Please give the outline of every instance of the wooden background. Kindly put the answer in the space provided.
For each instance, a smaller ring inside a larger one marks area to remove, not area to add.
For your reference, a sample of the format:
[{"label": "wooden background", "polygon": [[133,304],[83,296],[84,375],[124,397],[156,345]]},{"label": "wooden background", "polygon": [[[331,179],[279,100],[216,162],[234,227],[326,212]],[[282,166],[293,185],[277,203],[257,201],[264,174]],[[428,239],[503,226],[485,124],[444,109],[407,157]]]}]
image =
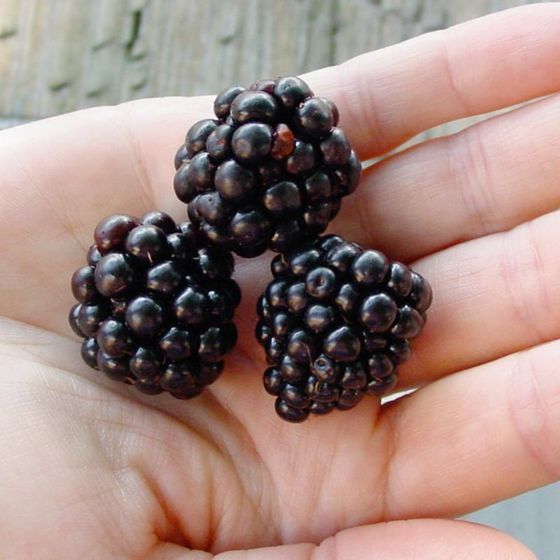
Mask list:
[{"label": "wooden background", "polygon": [[[487,13],[530,2],[515,0],[98,0],[0,0],[0,128],[83,107],[149,96],[214,93],[233,82],[247,84],[260,77],[298,73],[339,62],[356,54],[391,44],[421,33],[445,27]],[[467,518],[504,529],[524,541],[544,560],[558,559],[560,547],[560,485],[554,485],[473,514]],[[450,131],[449,127],[431,132]]]}]

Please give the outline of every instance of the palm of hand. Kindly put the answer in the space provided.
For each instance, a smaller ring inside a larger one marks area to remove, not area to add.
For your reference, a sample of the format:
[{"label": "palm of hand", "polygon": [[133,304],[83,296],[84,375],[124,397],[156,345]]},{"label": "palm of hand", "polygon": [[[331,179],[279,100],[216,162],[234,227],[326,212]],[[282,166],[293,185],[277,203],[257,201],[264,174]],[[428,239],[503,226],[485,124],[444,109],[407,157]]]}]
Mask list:
[{"label": "palm of hand", "polygon": [[[557,404],[560,387],[549,364],[560,349],[555,341],[560,333],[543,311],[560,300],[554,265],[560,261],[547,239],[560,225],[555,209],[550,156],[551,118],[537,118],[559,109],[555,97],[482,124],[452,139],[426,143],[373,167],[335,225],[340,234],[378,247],[403,260],[419,259],[415,266],[434,283],[436,297],[431,318],[414,360],[401,371],[403,388],[435,381],[412,396],[383,407],[367,398],[354,410],[294,426],[280,422],[261,386],[262,357],[253,337],[255,299],[267,280],[266,258],[239,263],[236,275],[245,293],[239,313],[240,341],[222,378],[201,396],[186,403],[164,396],[150,399],[106,380],[80,363],[76,341],[67,338],[68,276],[83,260],[93,227],[106,213],[125,212],[138,215],[155,207],[179,216],[182,208],[172,199],[170,160],[177,140],[190,123],[209,114],[209,99],[145,101],[114,109],[98,109],[5,132],[2,141],[4,183],[0,197],[3,219],[2,319],[0,436],[6,453],[0,464],[1,512],[0,534],[9,558],[206,558],[205,553],[188,553],[186,548],[216,552],[286,543],[316,542],[338,533],[318,549],[305,544],[256,552],[258,558],[365,558],[446,557],[460,540],[465,559],[493,549],[496,558],[529,557],[516,543],[482,528],[448,521],[379,522],[420,517],[450,517],[556,479],[560,468],[551,439],[560,414]],[[478,76],[458,79],[465,35],[477,37],[482,51],[495,22],[473,22],[447,36],[447,48],[457,69],[453,77],[433,69],[435,83],[418,92],[417,120],[397,119],[385,126],[376,112],[376,123],[384,133],[373,147],[369,128],[351,110],[353,98],[331,85],[333,73],[329,69],[310,76],[312,86],[335,99],[357,146],[365,157],[384,152],[420,130],[451,118],[504,106],[553,91],[550,74],[522,85],[512,94],[510,85],[525,67],[512,56],[492,95],[479,96],[479,82],[494,70],[493,60],[482,60]],[[404,92],[415,73],[409,53],[422,48],[439,60],[442,38],[435,36],[368,56],[377,78],[395,84],[395,95],[376,94],[378,106],[399,111],[408,104]],[[541,123],[533,160],[520,167],[519,188],[506,200],[503,173],[525,146],[514,133],[535,121]],[[529,15],[537,23],[560,17],[557,6],[501,14],[505,45]],[[497,209],[466,192],[469,162],[484,168]],[[545,48],[525,35],[527,51],[540,65],[552,64],[560,44],[552,31]],[[346,90],[363,96],[365,80],[363,61],[345,66]],[[505,133],[510,130],[509,153],[492,152],[490,160],[479,155]],[[538,202],[522,193],[529,177],[539,191]],[[429,112],[436,91],[452,100]],[[410,68],[395,78],[387,68],[389,62]]]},{"label": "palm of hand", "polygon": [[[9,438],[10,451],[19,467],[6,482],[13,499],[21,503],[21,491],[33,496],[23,514],[34,530],[22,549],[31,557],[40,542],[49,541],[59,558],[82,557],[87,553],[95,558],[142,557],[153,547],[154,559],[164,554],[161,543],[177,543],[201,550],[239,548],[273,543],[317,540],[363,516],[383,517],[383,488],[387,455],[391,447],[376,425],[378,404],[372,399],[342,425],[336,418],[303,426],[288,425],[274,416],[272,399],[264,396],[260,374],[266,366],[253,336],[255,296],[267,279],[265,274],[256,282],[252,270],[268,270],[268,255],[256,262],[240,263],[236,274],[246,291],[239,315],[240,342],[228,360],[228,369],[220,381],[195,400],[184,402],[165,397],[151,398],[117,385],[85,366],[79,358],[78,343],[56,333],[69,334],[66,326],[68,275],[43,275],[42,267],[69,270],[84,259],[84,246],[75,235],[64,251],[50,252],[51,236],[41,241],[46,259],[40,263],[32,284],[47,282],[40,292],[62,294],[61,302],[44,302],[50,307],[29,318],[43,329],[5,318],[2,322],[4,341],[2,348],[6,427],[21,425]],[[112,183],[99,184],[95,197],[99,200],[111,199],[110,206],[141,214],[144,202],[119,200],[122,190],[112,194]],[[69,226],[57,216],[37,206],[44,230],[58,234],[57,228]],[[83,236],[87,244],[87,225],[108,211],[86,204]],[[18,449],[36,454],[36,460],[20,464]],[[323,488],[341,485],[341,495],[329,495]],[[21,519],[12,520],[14,533],[21,530]],[[379,489],[365,496],[363,488]],[[363,458],[375,457],[366,468]],[[344,505],[332,508],[332,499]],[[162,207],[156,199],[151,207]],[[42,295],[33,305],[46,300]],[[61,537],[72,533],[71,541]],[[358,502],[363,513],[355,512]],[[52,512],[45,520],[44,511]]]}]

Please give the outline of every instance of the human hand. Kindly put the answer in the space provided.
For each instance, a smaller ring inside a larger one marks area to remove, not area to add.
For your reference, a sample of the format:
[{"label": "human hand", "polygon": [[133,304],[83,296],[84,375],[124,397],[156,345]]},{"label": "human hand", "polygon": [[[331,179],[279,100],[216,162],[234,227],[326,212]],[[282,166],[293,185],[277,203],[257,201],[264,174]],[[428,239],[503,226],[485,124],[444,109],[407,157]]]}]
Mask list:
[{"label": "human hand", "polygon": [[[180,218],[186,212],[172,192],[173,154],[190,124],[211,114],[210,97],[148,100],[72,114],[5,131],[0,136],[1,185],[0,190],[0,359],[0,556],[11,560],[94,559],[205,560],[217,552],[220,560],[309,560],[533,558],[519,543],[488,528],[447,519],[559,479],[560,379],[555,371],[560,352],[560,323],[553,313],[560,303],[560,256],[555,243],[560,234],[558,132],[560,97],[555,95],[477,125],[454,136],[421,144],[371,167],[333,225],[337,232],[410,263],[433,284],[435,297],[425,332],[415,345],[415,357],[402,369],[400,389],[423,385],[416,393],[383,407],[369,397],[351,411],[292,425],[280,421],[261,386],[262,354],[253,338],[255,299],[267,280],[267,258],[239,261],[236,275],[245,295],[237,316],[241,337],[221,379],[192,401],[176,401],[168,396],[147,397],[88,369],[79,358],[79,344],[68,330],[66,316],[71,304],[69,277],[83,261],[95,224],[108,213],[140,214],[158,208]],[[560,5],[542,4],[501,13],[353,59],[340,67],[317,71],[305,77],[315,91],[334,100],[341,110],[341,124],[364,159],[386,153],[408,138],[439,123],[508,106],[558,91]]]}]

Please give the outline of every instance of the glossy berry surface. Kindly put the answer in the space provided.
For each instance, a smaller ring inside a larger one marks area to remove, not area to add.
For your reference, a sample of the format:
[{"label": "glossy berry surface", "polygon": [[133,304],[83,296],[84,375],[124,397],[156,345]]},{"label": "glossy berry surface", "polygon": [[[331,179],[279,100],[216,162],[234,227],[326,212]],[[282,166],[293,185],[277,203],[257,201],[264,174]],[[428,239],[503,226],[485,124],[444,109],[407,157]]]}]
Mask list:
[{"label": "glossy berry surface", "polygon": [[365,395],[383,396],[394,388],[397,381],[397,367],[411,356],[410,341],[421,333],[432,298],[431,288],[425,279],[402,263],[391,262],[380,252],[363,248],[336,235],[327,235],[307,244],[289,253],[277,255],[272,261],[271,268],[274,278],[258,301],[257,310],[259,319],[256,329],[257,340],[264,347],[269,367],[264,374],[263,380],[266,391],[276,397],[275,410],[282,419],[292,422],[302,422],[312,414],[324,415],[335,409],[346,410],[355,407]]},{"label": "glossy berry surface", "polygon": [[257,256],[268,249],[278,252],[287,252],[323,233],[340,208],[341,199],[357,187],[361,173],[361,165],[344,132],[337,127],[339,115],[334,103],[324,98],[315,96],[307,84],[297,77],[284,77],[274,80],[259,80],[246,89],[240,86],[227,87],[216,98],[214,104],[215,119],[206,119],[193,124],[175,158],[176,172],[174,186],[177,197],[189,206],[188,213],[191,221],[209,241],[245,257]]},{"label": "glossy berry surface", "polygon": [[[232,278],[233,260],[231,253],[220,248],[210,247],[190,223],[177,224],[164,212],[149,212],[139,219],[121,215],[110,216],[101,222],[95,230],[95,243],[88,252],[86,265],[76,270],[71,281],[72,293],[78,302],[69,313],[70,326],[77,335],[83,338],[81,354],[86,365],[100,370],[112,379],[131,384],[145,394],[156,394],[167,391],[177,398],[190,398],[199,394],[205,386],[216,380],[222,371],[224,357],[236,344],[237,332],[233,320],[235,309],[240,304],[241,294],[238,286]],[[211,125],[207,123],[191,133],[190,151],[196,151],[200,145],[200,138],[210,132]]]}]

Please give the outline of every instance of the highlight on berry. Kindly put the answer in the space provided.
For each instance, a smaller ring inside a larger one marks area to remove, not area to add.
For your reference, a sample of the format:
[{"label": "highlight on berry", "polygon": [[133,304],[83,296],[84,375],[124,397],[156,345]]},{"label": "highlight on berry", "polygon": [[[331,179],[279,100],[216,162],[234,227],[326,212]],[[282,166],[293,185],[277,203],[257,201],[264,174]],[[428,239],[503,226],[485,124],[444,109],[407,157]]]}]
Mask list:
[{"label": "highlight on berry", "polygon": [[170,216],[162,212],[149,212],[139,219],[126,215],[113,215],[106,218],[95,229],[94,242],[87,255],[87,264],[76,271],[71,281],[73,295],[78,302],[70,311],[69,322],[75,333],[83,339],[81,353],[86,364],[105,373],[111,379],[133,385],[143,393],[156,394],[166,391],[181,399],[194,397],[218,378],[224,367],[224,357],[236,344],[237,332],[232,318],[241,298],[240,288],[231,277],[234,263],[231,253],[215,247],[210,247],[189,223],[176,224]]},{"label": "highlight on berry", "polygon": [[256,329],[257,339],[264,348],[270,367],[264,372],[263,381],[266,392],[276,397],[275,407],[279,417],[291,422],[302,422],[312,414],[323,415],[335,410],[348,410],[357,405],[366,395],[381,396],[391,391],[397,383],[397,367],[408,359],[411,353],[410,340],[419,335],[426,321],[426,311],[432,302],[432,292],[427,280],[400,262],[390,262],[381,252],[363,248],[336,235],[326,235],[288,254],[279,254],[272,260],[271,267],[274,278],[258,300],[257,309],[259,319]]},{"label": "highlight on berry", "polygon": [[324,232],[330,222],[338,213],[342,198],[354,191],[361,177],[361,164],[342,129],[338,127],[339,113],[334,103],[324,98],[315,96],[307,84],[298,77],[284,77],[274,80],[261,80],[248,87],[234,86],[224,89],[216,98],[214,104],[215,119],[209,118],[195,123],[188,131],[185,141],[176,154],[174,186],[177,197],[188,205],[188,216],[207,239],[245,257],[257,256],[268,249],[278,252],[286,252]]}]

